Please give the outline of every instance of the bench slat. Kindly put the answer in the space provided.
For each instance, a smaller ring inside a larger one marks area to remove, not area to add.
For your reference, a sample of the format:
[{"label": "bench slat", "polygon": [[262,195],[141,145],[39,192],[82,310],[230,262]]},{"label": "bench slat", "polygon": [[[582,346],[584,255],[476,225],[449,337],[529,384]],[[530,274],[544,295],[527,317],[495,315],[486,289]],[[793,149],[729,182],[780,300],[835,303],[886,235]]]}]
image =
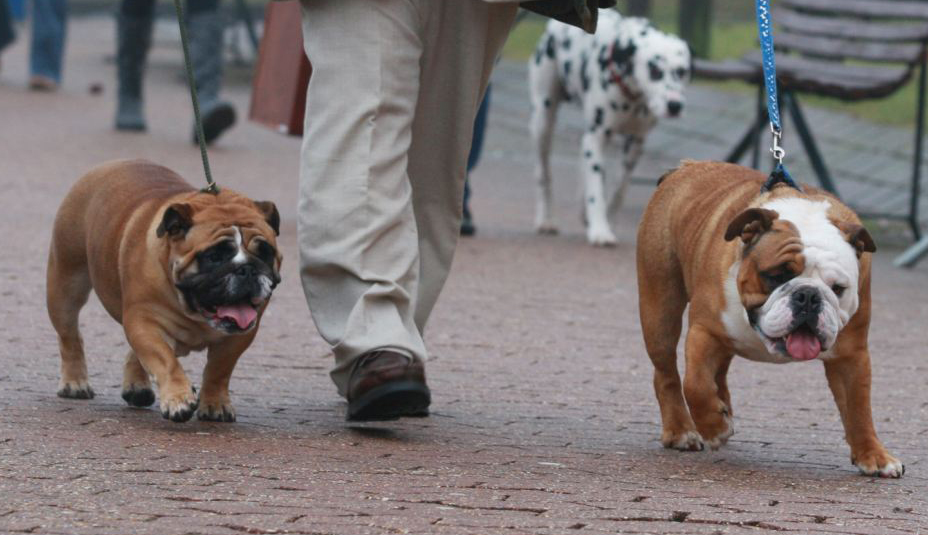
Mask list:
[{"label": "bench slat", "polygon": [[928,40],[928,23],[900,24],[864,22],[859,20],[807,15],[789,9],[779,8],[774,8],[774,21],[784,29],[806,34],[840,38],[891,42],[924,41]]},{"label": "bench slat", "polygon": [[831,59],[853,59],[871,61],[915,64],[920,58],[921,45],[914,43],[885,43],[870,41],[856,41],[838,38],[805,35],[789,31],[780,31],[776,36],[776,48],[791,50],[815,57]]},{"label": "bench slat", "polygon": [[[789,89],[829,96],[846,100],[857,100],[879,98],[889,95],[907,82],[911,74],[911,69],[905,67],[887,66],[850,65],[793,56],[781,56],[776,59],[779,80]],[[746,55],[743,60],[760,70],[762,63],[760,51],[756,51]]]},{"label": "bench slat", "polygon": [[885,19],[889,18],[916,19],[928,20],[928,2],[905,1],[841,0],[778,0],[779,5],[796,8],[806,11],[861,17]]},{"label": "bench slat", "polygon": [[[890,83],[905,77],[909,69],[902,66],[884,66],[847,64],[824,60],[818,60],[796,56],[778,55],[776,59],[777,72],[794,70],[819,72],[823,74],[848,79],[855,79],[863,81],[871,81],[875,84]],[[758,49],[745,55],[744,60],[753,65],[762,65],[762,56]]]}]

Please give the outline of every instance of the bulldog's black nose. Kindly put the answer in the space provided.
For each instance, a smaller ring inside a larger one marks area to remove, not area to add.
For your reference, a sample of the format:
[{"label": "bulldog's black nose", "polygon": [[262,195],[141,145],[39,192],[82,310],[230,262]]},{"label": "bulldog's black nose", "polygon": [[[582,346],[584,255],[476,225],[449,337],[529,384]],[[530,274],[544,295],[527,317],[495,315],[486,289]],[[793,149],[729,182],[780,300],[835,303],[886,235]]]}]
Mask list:
[{"label": "bulldog's black nose", "polygon": [[794,316],[806,318],[811,317],[815,317],[821,312],[822,306],[822,298],[820,293],[816,288],[809,286],[803,286],[792,293],[790,302],[793,310]]},{"label": "bulldog's black nose", "polygon": [[683,103],[679,101],[669,101],[667,105],[668,113],[671,116],[675,116],[679,115],[683,107]]},{"label": "bulldog's black nose", "polygon": [[253,265],[247,263],[243,264],[236,269],[236,275],[243,278],[254,277],[256,273],[256,271]]}]

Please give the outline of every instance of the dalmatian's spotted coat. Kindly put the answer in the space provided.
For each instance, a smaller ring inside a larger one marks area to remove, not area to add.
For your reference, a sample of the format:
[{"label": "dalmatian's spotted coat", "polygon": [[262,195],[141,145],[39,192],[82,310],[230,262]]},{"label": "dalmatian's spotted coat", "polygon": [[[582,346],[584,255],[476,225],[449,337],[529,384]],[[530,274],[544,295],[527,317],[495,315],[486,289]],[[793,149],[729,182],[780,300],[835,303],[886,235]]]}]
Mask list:
[{"label": "dalmatian's spotted coat", "polygon": [[[645,19],[623,17],[615,10],[600,10],[597,33],[590,35],[577,28],[553,20],[549,23],[529,64],[529,80],[532,109],[530,131],[537,153],[535,172],[538,188],[535,228],[539,233],[548,234],[558,232],[552,220],[549,154],[557,107],[563,101],[577,101],[581,104],[586,125],[581,141],[581,171],[584,193],[584,217],[587,227],[587,240],[594,245],[611,245],[617,241],[608,221],[620,205],[632,171],[640,157],[646,136],[660,117],[677,117],[683,109],[683,90],[690,77],[691,57],[687,44],[679,38],[657,30]],[[622,150],[623,166],[611,189],[614,193],[610,202],[606,202],[607,183],[603,160],[603,147],[617,137]]]}]

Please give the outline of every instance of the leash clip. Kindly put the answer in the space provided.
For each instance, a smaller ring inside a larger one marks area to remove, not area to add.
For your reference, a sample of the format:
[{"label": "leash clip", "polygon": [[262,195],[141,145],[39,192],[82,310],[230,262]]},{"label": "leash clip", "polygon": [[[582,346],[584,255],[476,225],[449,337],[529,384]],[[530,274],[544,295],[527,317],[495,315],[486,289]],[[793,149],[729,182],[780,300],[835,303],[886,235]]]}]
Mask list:
[{"label": "leash clip", "polygon": [[786,153],[785,149],[779,145],[782,135],[781,131],[778,129],[771,123],[770,125],[772,134],[772,146],[769,151],[781,166]]},{"label": "leash clip", "polygon": [[203,193],[206,193],[214,195],[219,195],[219,188],[215,182],[210,182],[206,187],[199,190]]}]

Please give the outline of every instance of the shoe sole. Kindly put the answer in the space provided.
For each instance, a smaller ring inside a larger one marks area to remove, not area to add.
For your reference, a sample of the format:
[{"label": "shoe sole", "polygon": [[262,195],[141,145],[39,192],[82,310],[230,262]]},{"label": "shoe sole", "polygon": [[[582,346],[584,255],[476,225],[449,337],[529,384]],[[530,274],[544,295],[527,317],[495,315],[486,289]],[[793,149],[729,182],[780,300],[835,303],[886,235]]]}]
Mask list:
[{"label": "shoe sole", "polygon": [[427,386],[420,382],[414,381],[399,381],[382,385],[371,390],[349,404],[346,420],[351,421],[387,421],[394,420],[404,417],[423,417],[428,416],[428,408],[430,404],[430,392]]}]

